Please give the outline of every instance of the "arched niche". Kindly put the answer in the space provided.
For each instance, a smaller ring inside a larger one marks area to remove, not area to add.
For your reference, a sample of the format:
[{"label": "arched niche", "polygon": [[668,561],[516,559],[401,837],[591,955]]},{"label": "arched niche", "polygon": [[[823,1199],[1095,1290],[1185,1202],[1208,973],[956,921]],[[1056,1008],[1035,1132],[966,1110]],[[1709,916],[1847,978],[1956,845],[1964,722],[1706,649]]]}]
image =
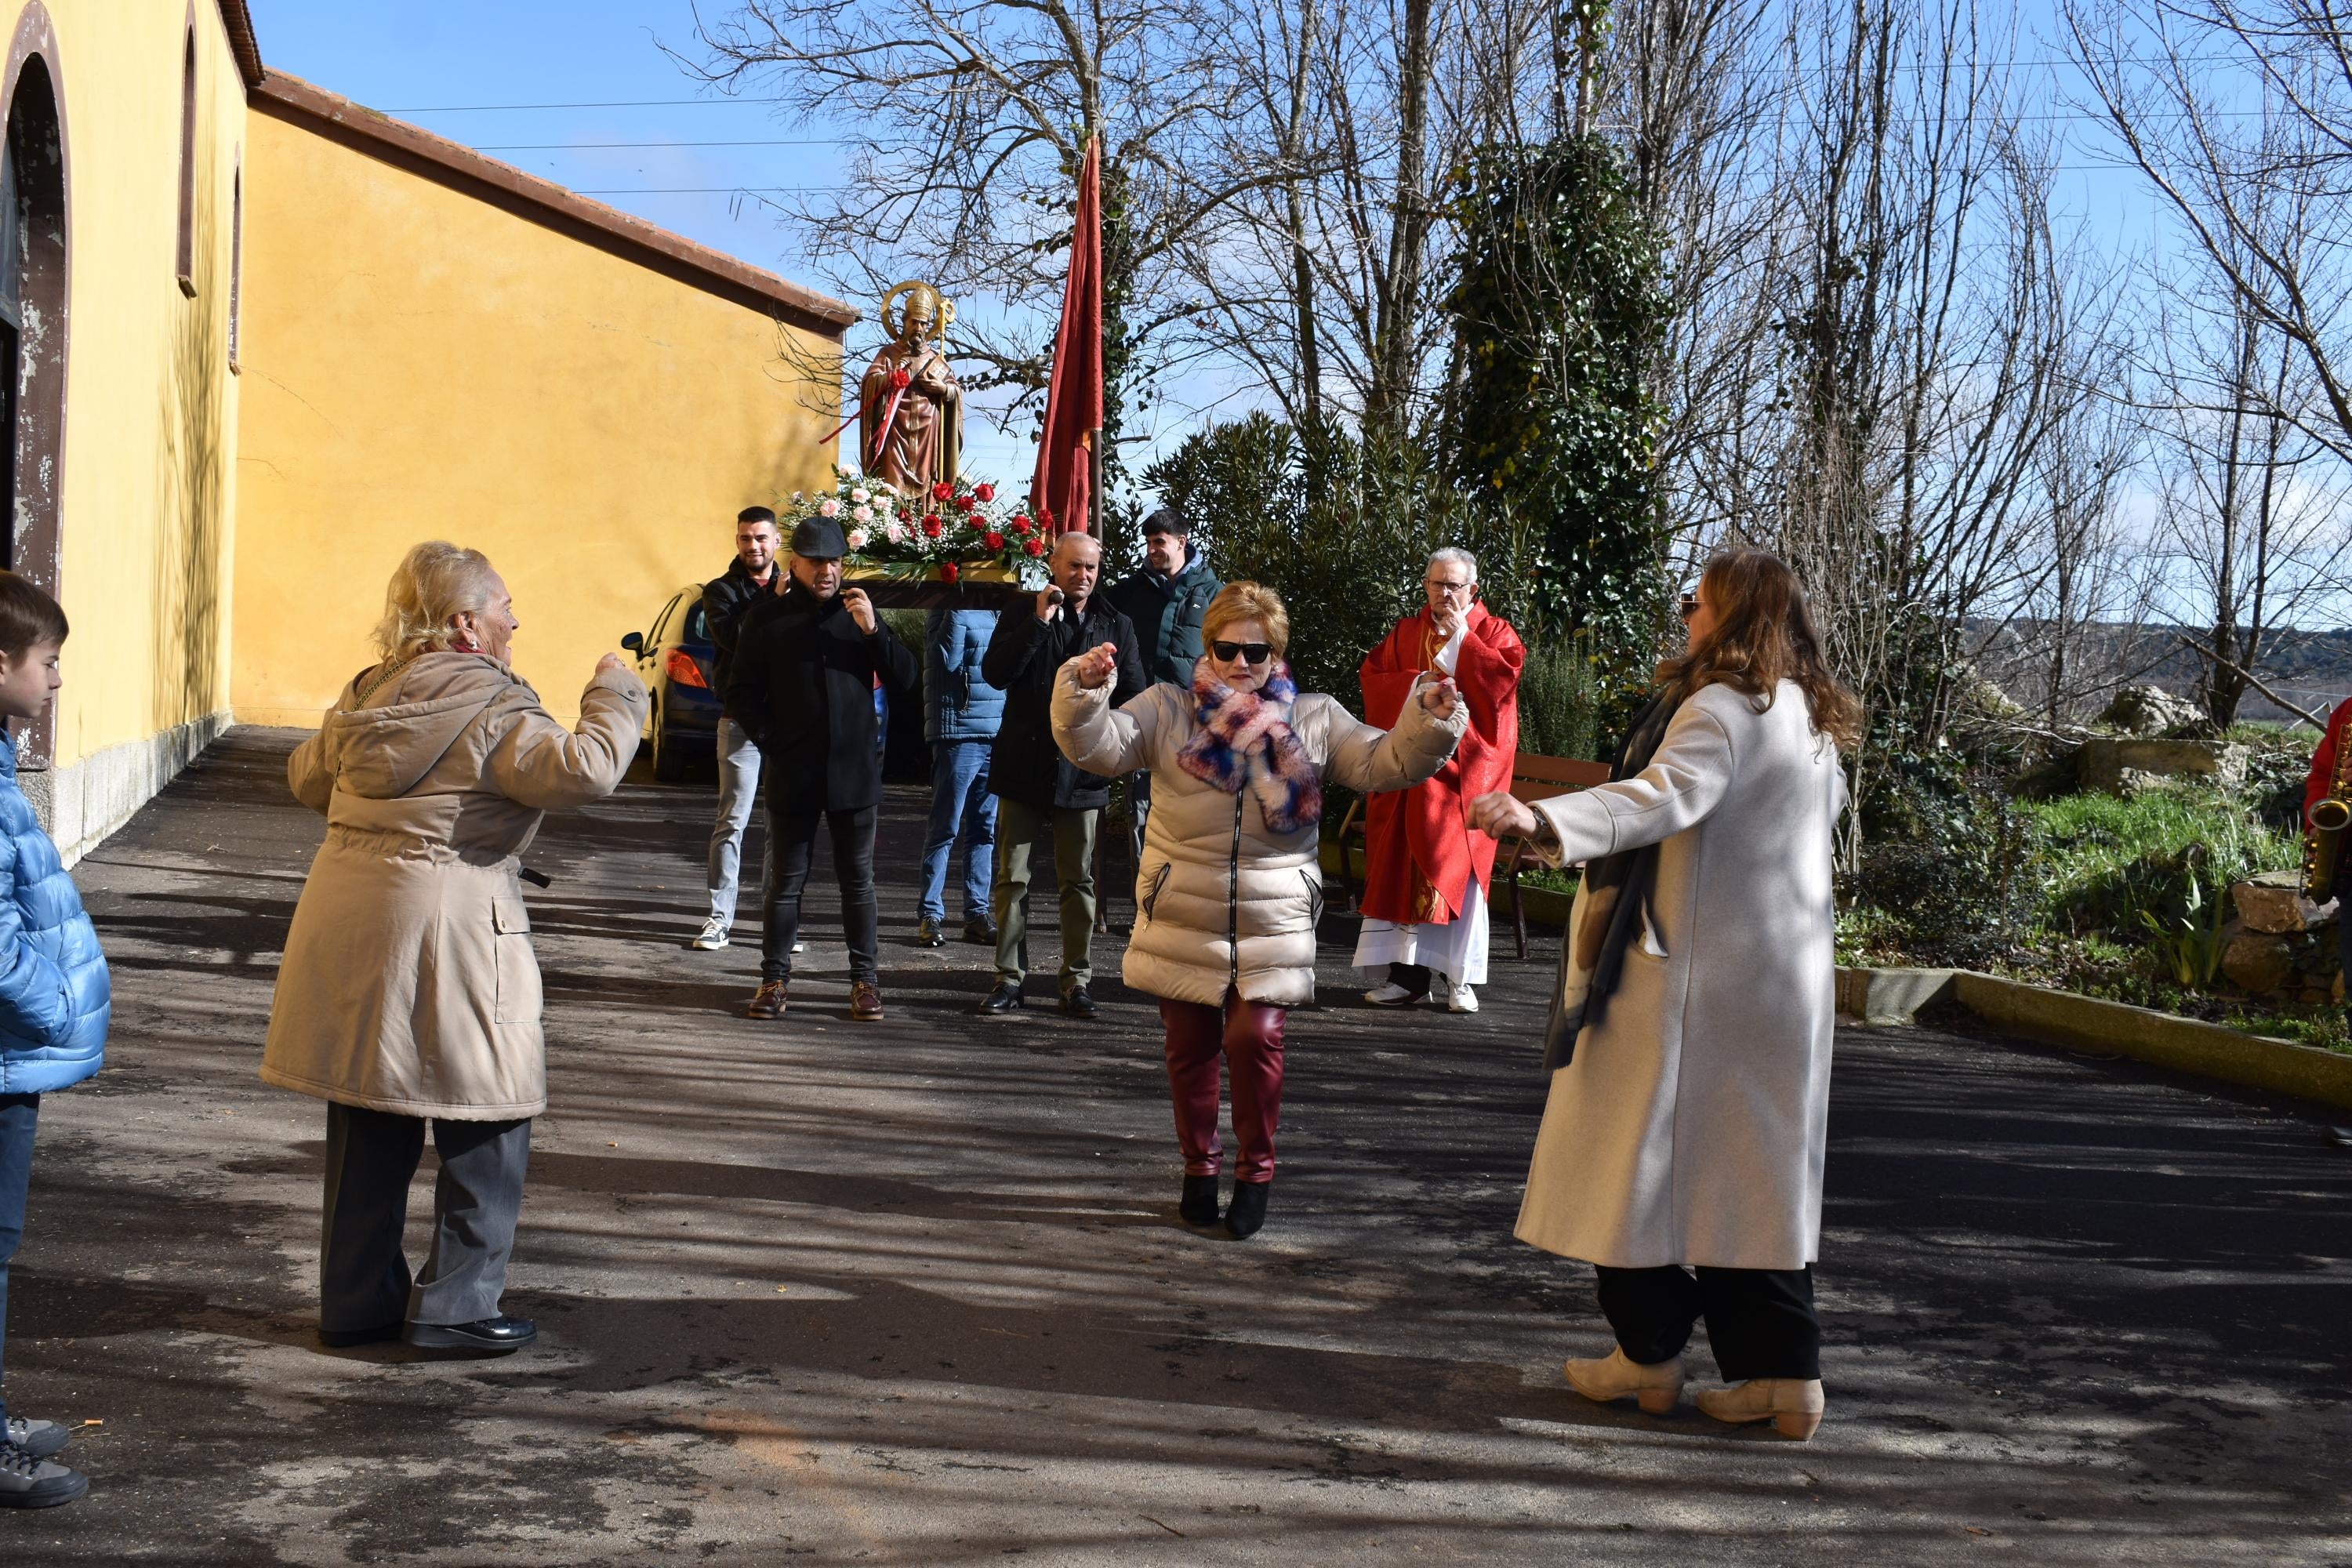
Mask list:
[{"label": "arched niche", "polygon": [[[0,85],[0,116],[5,116],[5,143],[0,143],[0,399],[4,399],[6,432],[0,435],[0,502],[5,505],[5,565],[30,578],[53,595],[60,595],[60,514],[68,332],[70,204],[64,103],[54,27],[41,0],[33,0],[20,16]],[[44,717],[18,741],[20,765],[46,768],[53,752],[53,717]]]}]

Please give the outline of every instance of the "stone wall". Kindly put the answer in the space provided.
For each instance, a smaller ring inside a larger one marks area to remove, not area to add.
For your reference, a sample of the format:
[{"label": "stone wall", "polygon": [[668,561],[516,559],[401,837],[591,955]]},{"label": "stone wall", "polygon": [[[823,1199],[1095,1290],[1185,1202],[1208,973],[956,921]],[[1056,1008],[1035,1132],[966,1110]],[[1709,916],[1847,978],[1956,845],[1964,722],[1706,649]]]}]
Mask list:
[{"label": "stone wall", "polygon": [[2302,894],[2299,871],[2267,872],[2233,886],[2230,892],[2237,913],[2223,928],[2222,971],[2231,983],[2252,996],[2309,1005],[2343,1001],[2345,988],[2338,951],[2338,903],[2315,904]]}]

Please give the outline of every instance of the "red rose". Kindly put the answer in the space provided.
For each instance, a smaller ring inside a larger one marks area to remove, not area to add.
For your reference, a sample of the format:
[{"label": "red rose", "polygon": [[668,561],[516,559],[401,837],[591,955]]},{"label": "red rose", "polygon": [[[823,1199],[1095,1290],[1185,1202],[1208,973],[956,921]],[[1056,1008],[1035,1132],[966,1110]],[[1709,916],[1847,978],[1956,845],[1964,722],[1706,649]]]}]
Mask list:
[{"label": "red rose", "polygon": [[923,531],[927,538],[939,539],[943,531],[940,521],[935,516],[926,518],[923,524]]},{"label": "red rose", "polygon": [[1016,530],[1024,530],[1031,521],[1025,513],[1017,513],[1010,520]]},{"label": "red rose", "polygon": [[994,498],[995,492],[992,485],[984,482],[975,486],[973,493],[981,502],[992,501]]},{"label": "red rose", "polygon": [[972,495],[957,495],[954,504],[961,510],[969,512],[974,509],[976,503]]},{"label": "red rose", "polygon": [[911,377],[908,372],[902,367],[893,371],[890,379],[890,384],[894,389],[903,389],[910,384]]},{"label": "red rose", "polygon": [[931,487],[930,495],[933,500],[943,501],[949,500],[954,493],[953,486],[946,481],[938,481]]},{"label": "red rose", "polygon": [[992,552],[1003,550],[1005,543],[1005,536],[1001,532],[991,531],[984,535],[984,542],[987,548]]},{"label": "red rose", "polygon": [[1024,547],[1026,554],[1034,558],[1044,555],[1046,547],[1041,539],[1032,537],[1026,541]]},{"label": "red rose", "polygon": [[1015,516],[1012,521],[1011,526],[1013,533],[1022,536],[1028,536],[1032,531],[1030,521],[1024,516]]},{"label": "red rose", "polygon": [[947,583],[954,583],[958,580],[960,568],[957,563],[948,562],[941,565],[941,580]]}]

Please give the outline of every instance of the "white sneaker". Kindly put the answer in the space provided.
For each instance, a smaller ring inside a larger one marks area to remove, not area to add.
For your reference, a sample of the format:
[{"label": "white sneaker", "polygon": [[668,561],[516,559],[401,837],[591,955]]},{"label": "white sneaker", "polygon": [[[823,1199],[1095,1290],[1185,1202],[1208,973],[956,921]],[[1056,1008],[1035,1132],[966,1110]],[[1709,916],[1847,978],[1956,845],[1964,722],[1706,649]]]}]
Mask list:
[{"label": "white sneaker", "polygon": [[1452,985],[1446,1005],[1449,1012],[1455,1014],[1475,1014],[1479,1009],[1479,1001],[1474,989],[1466,984]]},{"label": "white sneaker", "polygon": [[730,945],[730,927],[715,916],[708,917],[700,930],[688,945],[695,950],[712,951],[723,949]]},{"label": "white sneaker", "polygon": [[790,951],[792,954],[798,955],[804,952],[806,944],[803,942],[795,941],[792,945]]},{"label": "white sneaker", "polygon": [[1401,1007],[1419,999],[1415,994],[1391,980],[1364,994],[1367,1001],[1374,1005],[1385,1007]]}]

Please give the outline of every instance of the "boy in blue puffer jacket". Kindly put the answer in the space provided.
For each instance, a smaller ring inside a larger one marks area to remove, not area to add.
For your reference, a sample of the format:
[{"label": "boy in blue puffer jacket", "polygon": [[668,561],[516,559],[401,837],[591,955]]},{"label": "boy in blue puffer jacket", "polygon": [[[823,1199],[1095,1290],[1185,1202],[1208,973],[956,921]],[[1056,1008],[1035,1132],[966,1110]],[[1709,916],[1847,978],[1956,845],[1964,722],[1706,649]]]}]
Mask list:
[{"label": "boy in blue puffer jacket", "polygon": [[[37,1116],[41,1094],[77,1083],[100,1069],[110,1016],[110,977],[90,921],[55,848],[17,785],[15,743],[0,731],[0,1365],[4,1365],[7,1266],[21,1238]],[[48,595],[17,574],[0,570],[0,720],[37,721],[61,683],[58,661],[68,627],[61,608]],[[0,1507],[43,1507],[69,1502],[87,1491],[87,1479],[51,1458],[66,1446],[66,1430],[56,1423],[11,1417],[0,1402]]]}]

